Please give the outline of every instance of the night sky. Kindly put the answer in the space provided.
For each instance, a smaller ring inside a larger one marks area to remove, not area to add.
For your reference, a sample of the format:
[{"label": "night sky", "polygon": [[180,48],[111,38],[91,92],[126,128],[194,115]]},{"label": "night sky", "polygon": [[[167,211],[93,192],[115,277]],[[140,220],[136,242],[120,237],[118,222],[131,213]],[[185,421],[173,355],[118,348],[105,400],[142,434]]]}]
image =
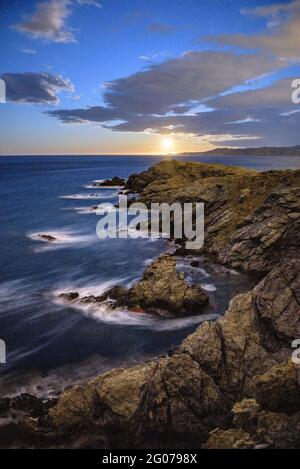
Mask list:
[{"label": "night sky", "polygon": [[167,152],[200,151],[220,146],[299,145],[300,105],[293,104],[291,98],[293,78],[300,78],[300,0],[275,2],[270,0],[147,0],[0,0],[0,32],[1,50],[0,77],[5,80],[7,91],[7,104],[0,104],[0,154],[154,154]]}]

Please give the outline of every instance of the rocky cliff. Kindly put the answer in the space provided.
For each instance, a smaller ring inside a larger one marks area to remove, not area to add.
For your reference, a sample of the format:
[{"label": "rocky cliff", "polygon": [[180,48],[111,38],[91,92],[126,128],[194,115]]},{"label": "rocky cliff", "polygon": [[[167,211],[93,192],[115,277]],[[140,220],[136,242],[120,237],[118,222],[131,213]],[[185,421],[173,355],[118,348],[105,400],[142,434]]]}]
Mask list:
[{"label": "rocky cliff", "polygon": [[[6,445],[111,448],[145,447],[162,448],[295,448],[300,446],[300,388],[299,369],[291,361],[293,340],[300,338],[300,270],[299,253],[300,171],[285,171],[262,173],[220,166],[168,161],[157,165],[146,172],[130,178],[126,190],[141,192],[141,200],[146,202],[203,201],[206,208],[206,242],[201,255],[212,256],[220,262],[258,275],[256,288],[237,296],[232,300],[224,317],[214,322],[205,322],[174,351],[169,355],[135,367],[111,371],[85,384],[68,389],[55,402],[45,403],[36,412],[36,401],[28,402],[25,411],[0,431],[0,439]],[[160,287],[151,274],[152,284],[150,288],[148,275],[153,266],[133,291],[139,298],[134,303],[144,306],[153,293],[165,295],[172,302],[168,286]],[[13,401],[0,402],[0,414],[10,416]],[[186,285],[179,283],[178,288],[184,291]],[[191,305],[198,301],[198,297],[192,297]],[[130,293],[126,291],[124,295],[126,302]],[[176,275],[176,281],[183,282],[181,278]],[[196,293],[201,298],[201,289]]]}]

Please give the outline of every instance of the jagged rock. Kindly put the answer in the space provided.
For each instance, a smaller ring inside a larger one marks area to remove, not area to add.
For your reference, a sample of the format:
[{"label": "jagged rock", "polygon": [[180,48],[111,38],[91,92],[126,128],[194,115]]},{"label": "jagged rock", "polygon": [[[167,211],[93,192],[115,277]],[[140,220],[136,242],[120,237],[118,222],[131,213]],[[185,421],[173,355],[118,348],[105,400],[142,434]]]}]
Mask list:
[{"label": "jagged rock", "polygon": [[256,387],[256,397],[262,408],[272,411],[292,413],[300,411],[300,369],[289,360],[288,364],[277,365],[273,367],[263,375],[255,377]]},{"label": "jagged rock", "polygon": [[292,187],[290,188],[273,191],[267,199],[251,218],[249,218],[239,225],[239,229],[234,233],[224,251],[220,253],[218,257],[221,262],[243,270],[249,272],[263,274],[270,271],[276,265],[278,265],[282,258],[291,260],[297,256],[299,252],[300,242],[300,187]]},{"label": "jagged rock", "polygon": [[[82,386],[77,386],[63,393],[56,406],[50,409],[49,415],[54,426],[59,434],[63,434],[84,428],[88,429],[93,425],[93,421],[98,422],[99,427],[98,432],[102,427],[102,431],[115,425],[120,426],[124,420],[129,418],[136,410],[140,400],[142,388],[151,377],[156,367],[156,362],[151,363],[127,369],[116,370],[106,373],[98,378]],[[114,435],[116,439],[119,436]]]},{"label": "jagged rock", "polygon": [[143,279],[129,289],[122,286],[116,286],[98,297],[93,295],[88,297],[80,298],[78,292],[60,294],[59,298],[71,302],[77,300],[81,303],[92,304],[99,304],[105,301],[109,303],[112,308],[121,307],[126,307],[134,312],[145,311],[152,314],[163,316],[200,314],[203,307],[208,303],[209,299],[207,295],[200,286],[189,285],[185,280],[185,276],[183,272],[176,273],[176,258],[169,255],[161,255],[144,273]]},{"label": "jagged rock", "polygon": [[[272,171],[261,173],[241,168],[232,168],[219,165],[210,165],[198,163],[187,163],[175,161],[163,161],[141,174],[132,176],[127,183],[128,189],[141,193],[139,200],[149,205],[153,202],[166,203],[203,202],[205,205],[205,243],[202,251],[215,257],[221,262],[243,270],[264,275],[281,263],[283,255],[291,259],[299,253],[300,193],[300,170],[292,171]],[[185,250],[181,247],[181,254]]]},{"label": "jagged rock", "polygon": [[[142,192],[141,200],[147,202],[206,202],[206,253],[216,256],[224,263],[265,276],[252,291],[237,296],[232,300],[224,317],[214,322],[205,322],[177,348],[173,354],[136,367],[109,372],[86,384],[72,388],[61,395],[57,403],[47,411],[47,424],[38,422],[37,428],[30,421],[24,425],[43,441],[47,441],[49,431],[59,443],[67,441],[70,446],[106,447],[139,447],[186,448],[197,447],[206,442],[206,447],[246,447],[299,448],[300,422],[298,407],[297,382],[291,365],[286,365],[292,354],[291,342],[300,337],[300,275],[298,222],[300,171],[275,171],[266,173],[194,163],[163,162],[141,175],[129,179],[126,189]],[[141,282],[129,289],[119,287],[104,295],[116,302],[158,313],[192,311],[197,312],[203,292],[189,286],[176,271],[176,258],[171,256],[163,256],[147,269]],[[250,236],[245,246],[239,247],[246,256],[239,258],[235,248],[242,231]],[[257,409],[255,398],[262,409]],[[233,421],[238,428],[231,428]]]},{"label": "jagged rock", "polygon": [[116,176],[111,179],[100,182],[93,183],[94,187],[108,187],[117,186],[115,187],[124,186],[126,182],[123,178],[121,178]]},{"label": "jagged rock", "polygon": [[250,434],[256,430],[258,417],[260,411],[260,407],[258,403],[257,403],[255,399],[244,399],[244,400],[234,405],[232,410],[233,416],[233,422],[236,427],[250,433]]},{"label": "jagged rock", "polygon": [[128,290],[121,287],[116,287],[107,293],[108,297],[116,300],[118,306],[126,306],[133,310],[137,309],[141,309],[151,313],[163,316],[170,315],[177,315],[200,314],[202,307],[208,303],[208,297],[200,286],[189,285],[184,278],[184,273],[176,273],[176,258],[169,255],[162,255],[145,270],[142,280]]},{"label": "jagged rock", "polygon": [[256,438],[260,444],[266,444],[269,448],[276,449],[295,449],[300,447],[300,412],[291,416],[286,414],[263,411],[259,414]]},{"label": "jagged rock", "polygon": [[64,293],[59,295],[59,298],[65,301],[71,302],[78,299],[79,297],[79,293],[75,292],[72,292],[68,293]]},{"label": "jagged rock", "polygon": [[56,240],[57,239],[53,236],[52,235],[38,234],[38,238],[39,238],[44,241],[51,242],[55,242]]},{"label": "jagged rock", "polygon": [[210,433],[207,443],[202,446],[205,449],[216,449],[220,450],[225,449],[251,449],[255,448],[256,444],[248,433],[239,429],[220,430],[219,428]]},{"label": "jagged rock", "polygon": [[[295,295],[290,295],[291,287],[298,293],[300,284],[300,263],[289,264],[292,271],[288,277],[293,282],[278,291],[271,289],[275,277],[288,268],[275,269],[251,292],[240,295],[233,299],[225,316],[215,322],[207,322],[201,325],[196,332],[187,338],[171,357],[163,358],[138,367],[110,372],[84,385],[73,388],[62,394],[57,403],[49,410],[49,423],[60,441],[68,436],[69,444],[75,444],[80,437],[80,443],[122,447],[188,447],[200,445],[206,441],[210,432],[216,428],[229,428],[232,420],[231,407],[245,398],[255,398],[257,391],[257,383],[262,381],[255,376],[266,374],[274,365],[287,362],[291,355],[290,341],[293,335],[288,326],[285,332],[280,317],[286,314],[284,306],[287,297],[291,321],[295,324],[299,315],[298,300]],[[234,439],[232,446],[239,447],[252,446],[252,440],[257,446],[284,447],[299,447],[299,415],[274,414],[263,411],[258,416],[256,431],[249,440],[245,433]],[[271,327],[264,317],[264,311],[257,307],[258,299],[265,296],[269,291],[273,291],[273,307],[275,320]],[[244,412],[249,412],[249,407],[243,403]],[[272,372],[275,382],[277,374]],[[271,389],[277,389],[275,383]],[[241,410],[241,404],[236,407]],[[250,422],[254,425],[255,419]]]}]

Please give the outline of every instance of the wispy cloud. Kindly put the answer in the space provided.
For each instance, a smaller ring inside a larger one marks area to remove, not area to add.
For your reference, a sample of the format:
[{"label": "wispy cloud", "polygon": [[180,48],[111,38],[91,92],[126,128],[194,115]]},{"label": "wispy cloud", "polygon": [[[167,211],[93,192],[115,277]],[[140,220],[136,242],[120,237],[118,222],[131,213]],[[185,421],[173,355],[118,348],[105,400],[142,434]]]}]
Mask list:
[{"label": "wispy cloud", "polygon": [[95,0],[52,0],[48,2],[41,2],[37,4],[36,9],[33,14],[26,18],[20,23],[11,26],[18,31],[36,39],[41,39],[61,43],[68,43],[77,42],[72,29],[68,26],[67,21],[72,12],[72,6],[76,3],[80,5],[89,5],[98,7],[102,6]]},{"label": "wispy cloud", "polygon": [[216,37],[206,36],[205,39],[227,45],[240,47],[248,49],[257,49],[265,52],[274,54],[282,58],[300,60],[300,43],[299,39],[300,23],[300,0],[296,0],[288,3],[277,4],[260,8],[243,10],[244,14],[253,14],[260,17],[268,19],[268,26],[273,26],[261,34],[251,35],[240,34],[215,36]]},{"label": "wispy cloud", "polygon": [[160,22],[155,22],[151,24],[150,24],[148,28],[148,31],[152,33],[161,34],[169,34],[175,32],[175,28],[172,26],[168,24]]},{"label": "wispy cloud", "polygon": [[37,52],[36,50],[32,49],[28,49],[24,48],[26,49],[21,49],[21,52],[25,54],[36,54]]}]

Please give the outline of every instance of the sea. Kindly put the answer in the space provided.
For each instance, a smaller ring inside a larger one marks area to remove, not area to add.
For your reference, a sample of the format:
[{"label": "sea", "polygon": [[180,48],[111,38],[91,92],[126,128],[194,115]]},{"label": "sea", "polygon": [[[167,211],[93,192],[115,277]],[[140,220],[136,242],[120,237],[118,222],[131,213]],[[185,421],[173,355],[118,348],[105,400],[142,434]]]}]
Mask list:
[{"label": "sea", "polygon": [[[172,248],[165,240],[137,239],[114,239],[100,240],[95,233],[99,216],[89,210],[99,203],[117,203],[120,188],[92,188],[93,182],[119,176],[124,178],[147,169],[165,157],[150,156],[1,156],[0,161],[1,246],[0,254],[0,337],[6,344],[6,364],[0,364],[0,396],[31,392],[41,396],[53,396],[69,385],[83,381],[114,368],[129,366],[163,355],[172,350],[203,321],[216,319],[224,314],[232,297],[250,288],[252,280],[236,271],[216,265],[201,264],[197,267],[191,267],[191,259],[178,259],[178,270],[186,272],[187,282],[201,284],[210,297],[210,306],[196,316],[170,319],[162,319],[146,314],[99,306],[68,304],[59,299],[60,293],[77,291],[81,296],[99,295],[116,284],[130,286],[141,278],[146,267],[161,253]],[[281,169],[300,169],[300,157],[211,157],[187,156],[177,158],[184,161],[188,160],[246,167],[262,171]],[[42,233],[54,236],[59,242],[46,243],[37,236]]]}]

